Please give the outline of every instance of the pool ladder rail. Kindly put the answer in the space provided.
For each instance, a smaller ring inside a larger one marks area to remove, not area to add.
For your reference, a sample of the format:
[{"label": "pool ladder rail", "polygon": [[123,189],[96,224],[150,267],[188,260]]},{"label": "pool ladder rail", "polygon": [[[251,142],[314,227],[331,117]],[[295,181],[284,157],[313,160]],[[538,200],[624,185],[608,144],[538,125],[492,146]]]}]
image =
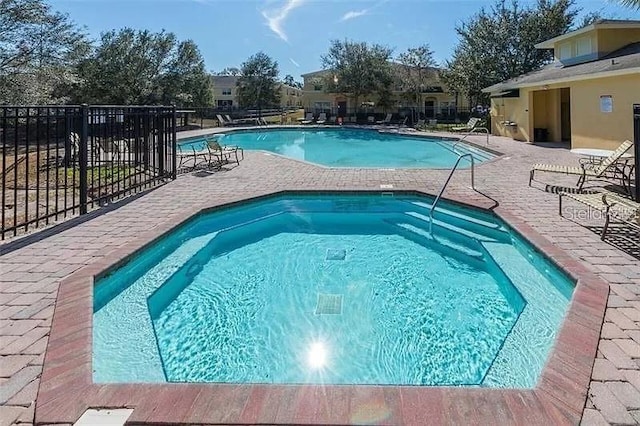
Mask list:
[{"label": "pool ladder rail", "polygon": [[489,138],[490,134],[489,130],[485,127],[475,127],[468,132],[461,138],[456,142],[453,145],[452,149],[455,151],[456,146],[463,142],[467,137],[472,135],[476,133],[476,131],[481,131],[481,132],[486,134],[486,145],[489,146]]},{"label": "pool ladder rail", "polygon": [[478,192],[475,187],[475,159],[471,153],[466,153],[458,156],[458,158],[456,162],[450,171],[449,175],[433,203],[429,211],[429,233],[433,235],[433,215],[436,207],[448,185],[453,175],[460,163],[462,159],[468,157],[471,162],[471,189]]}]

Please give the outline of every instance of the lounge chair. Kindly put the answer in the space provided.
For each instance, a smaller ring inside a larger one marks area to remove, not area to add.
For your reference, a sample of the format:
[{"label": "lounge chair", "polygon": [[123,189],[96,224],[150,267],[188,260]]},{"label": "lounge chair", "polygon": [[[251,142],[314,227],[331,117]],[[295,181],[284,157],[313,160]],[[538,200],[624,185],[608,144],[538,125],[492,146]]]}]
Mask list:
[{"label": "lounge chair", "polygon": [[302,124],[310,124],[314,122],[313,113],[307,113],[306,112],[305,119],[300,122]]},{"label": "lounge chair", "polygon": [[316,119],[316,124],[325,124],[327,120],[326,113],[322,112],[324,113],[320,113],[317,120]]},{"label": "lounge chair", "polygon": [[226,124],[233,125],[238,125],[243,124],[241,121],[232,119],[228,114],[227,114],[223,116],[226,122]]},{"label": "lounge chair", "polygon": [[559,195],[559,213],[562,217],[562,202],[564,197],[567,197],[586,205],[590,208],[597,210],[603,213],[605,217],[605,221],[601,235],[601,239],[604,240],[611,221],[613,220],[621,222],[640,231],[640,203],[623,197],[616,193],[605,191],[598,193],[575,193],[561,192]]},{"label": "lounge chair", "polygon": [[577,184],[578,190],[581,190],[586,182],[590,178],[597,179],[601,179],[609,173],[617,174],[616,164],[621,157],[633,146],[633,141],[626,140],[608,157],[604,159],[601,163],[594,167],[590,168],[588,164],[580,163],[580,166],[571,166],[547,164],[534,164],[530,172],[529,186],[531,186],[536,171],[542,171],[554,173],[560,173],[570,175],[578,175],[579,179]]},{"label": "lounge chair", "polygon": [[[177,168],[179,171],[189,169],[194,169],[202,162],[209,163],[208,151],[197,151],[192,147],[189,149],[185,148],[180,144],[178,142],[176,155],[178,162]],[[183,165],[187,165],[189,162],[193,162],[192,166],[183,167]],[[201,161],[197,161],[200,157]]]},{"label": "lounge chair", "polygon": [[425,120],[423,119],[418,119],[414,125],[413,127],[418,130],[420,130],[426,127]]},{"label": "lounge chair", "polygon": [[475,130],[481,121],[481,118],[471,117],[465,126],[452,127],[451,130],[455,132],[471,132]]},{"label": "lounge chair", "polygon": [[238,125],[244,124],[244,120],[234,120],[229,117],[229,115],[225,115],[224,118],[221,114],[216,114],[216,117],[219,122],[221,127],[229,126]]},{"label": "lounge chair", "polygon": [[392,117],[392,113],[387,113],[385,119],[383,120],[376,121],[376,124],[382,124],[386,125],[390,124]]},{"label": "lounge chair", "polygon": [[213,165],[220,166],[224,164],[235,163],[239,165],[240,160],[244,157],[242,148],[234,146],[221,146],[217,140],[213,139],[206,139],[206,145],[209,155],[209,160],[208,158],[209,165]]}]

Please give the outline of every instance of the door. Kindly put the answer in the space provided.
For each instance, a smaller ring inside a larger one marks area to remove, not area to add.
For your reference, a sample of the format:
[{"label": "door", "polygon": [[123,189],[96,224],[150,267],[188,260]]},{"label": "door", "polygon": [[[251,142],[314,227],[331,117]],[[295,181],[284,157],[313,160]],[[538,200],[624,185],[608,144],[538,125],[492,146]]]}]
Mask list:
[{"label": "door", "polygon": [[431,119],[435,118],[436,114],[435,107],[435,100],[426,100],[425,103],[425,118],[427,119]]},{"label": "door", "polygon": [[345,101],[342,101],[338,102],[338,109],[337,116],[340,117],[344,118],[346,114],[347,104],[347,102]]}]

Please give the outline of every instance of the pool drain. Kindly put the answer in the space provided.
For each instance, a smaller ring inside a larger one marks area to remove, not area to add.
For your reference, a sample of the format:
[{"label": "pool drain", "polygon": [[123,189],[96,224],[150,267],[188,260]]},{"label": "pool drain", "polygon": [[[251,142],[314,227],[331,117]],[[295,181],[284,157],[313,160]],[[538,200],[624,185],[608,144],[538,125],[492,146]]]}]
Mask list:
[{"label": "pool drain", "polygon": [[342,304],[343,294],[330,294],[318,293],[317,304],[315,312],[316,315],[342,315]]},{"label": "pool drain", "polygon": [[326,256],[326,260],[345,260],[346,256],[346,250],[342,249],[327,249]]}]

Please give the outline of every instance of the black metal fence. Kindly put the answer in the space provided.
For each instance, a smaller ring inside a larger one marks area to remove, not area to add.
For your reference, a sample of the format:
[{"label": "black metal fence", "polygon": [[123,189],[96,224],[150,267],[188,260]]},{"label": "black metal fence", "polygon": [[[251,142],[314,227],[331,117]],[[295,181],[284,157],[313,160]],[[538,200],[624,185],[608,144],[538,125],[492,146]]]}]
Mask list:
[{"label": "black metal fence", "polygon": [[281,117],[301,109],[297,107],[270,109],[263,109],[259,110],[255,109],[223,108],[207,107],[196,107],[177,110],[177,127],[179,131],[216,127],[220,126],[217,115],[225,116],[227,115],[232,119],[247,119],[259,117],[266,118],[273,118],[273,121],[281,124]]},{"label": "black metal fence", "polygon": [[412,125],[420,120],[430,123],[448,125],[454,125],[467,122],[472,117],[476,117],[488,119],[488,110],[481,108],[463,108],[454,106],[437,108],[417,108],[405,107],[383,108],[378,106],[369,108],[365,107],[355,109],[337,108],[339,107],[326,108],[305,108],[305,116],[311,113],[315,119],[323,112],[330,123],[339,117],[345,122],[349,122],[359,124],[367,124],[373,122],[384,120],[388,114],[392,114],[392,120],[395,122],[404,122],[406,117],[406,124]]},{"label": "black metal fence", "polygon": [[0,237],[4,239],[53,222],[71,215],[81,214],[125,196],[154,186],[176,176],[176,111],[174,107],[140,106],[0,106],[0,115],[2,227]]}]

